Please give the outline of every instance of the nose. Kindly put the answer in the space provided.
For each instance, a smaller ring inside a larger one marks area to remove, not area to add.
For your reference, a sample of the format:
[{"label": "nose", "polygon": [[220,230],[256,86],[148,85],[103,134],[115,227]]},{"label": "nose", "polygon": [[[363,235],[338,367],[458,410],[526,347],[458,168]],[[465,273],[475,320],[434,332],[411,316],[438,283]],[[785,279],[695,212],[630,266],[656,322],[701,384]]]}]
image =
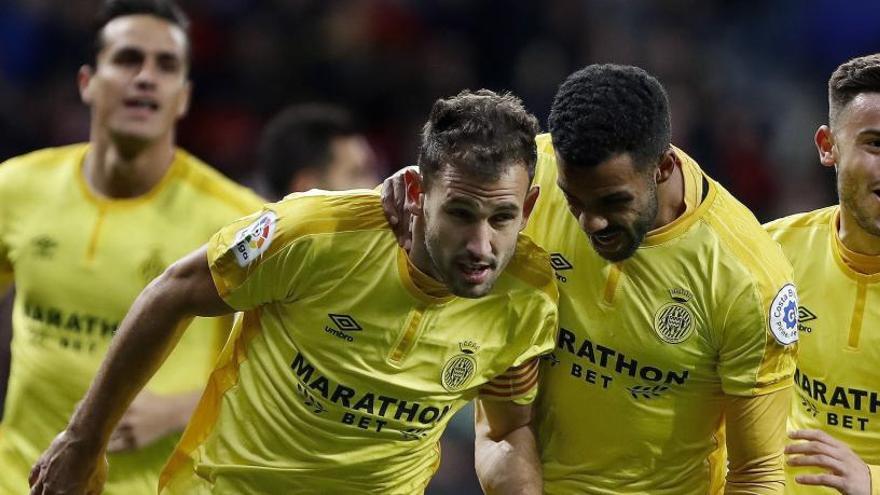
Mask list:
[{"label": "nose", "polygon": [[156,63],[150,59],[146,59],[140,66],[138,71],[135,75],[135,83],[139,89],[153,89],[156,85],[158,68]]},{"label": "nose", "polygon": [[469,254],[476,259],[489,259],[492,255],[492,248],[491,239],[492,229],[488,222],[479,222],[473,226],[470,232],[466,248]]},{"label": "nose", "polygon": [[590,212],[581,211],[578,215],[578,222],[582,230],[586,233],[591,235],[608,227],[610,222],[603,216],[589,213]]}]

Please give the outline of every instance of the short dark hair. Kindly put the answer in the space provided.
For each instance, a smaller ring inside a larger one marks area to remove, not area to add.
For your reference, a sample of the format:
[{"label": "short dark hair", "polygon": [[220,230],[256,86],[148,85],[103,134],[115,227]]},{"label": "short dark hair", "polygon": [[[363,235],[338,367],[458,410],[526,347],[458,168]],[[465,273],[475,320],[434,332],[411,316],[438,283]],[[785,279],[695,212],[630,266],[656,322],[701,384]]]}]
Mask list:
[{"label": "short dark hair", "polygon": [[880,54],[872,54],[865,56],[854,58],[840,65],[832,74],[828,83],[829,107],[829,118],[831,122],[835,121],[841,110],[859,94],[869,92],[875,92],[880,93]]},{"label": "short dark hair", "polygon": [[509,166],[521,164],[526,167],[530,180],[533,176],[537,157],[535,138],[540,129],[537,119],[525,109],[520,99],[508,92],[498,94],[485,88],[473,92],[466,90],[453,97],[437,100],[432,107],[429,118],[423,128],[418,163],[426,188],[441,169],[448,165],[463,166],[465,172],[487,180],[496,180]]},{"label": "short dark hair", "polygon": [[647,166],[669,149],[671,137],[668,97],[660,82],[641,68],[614,64],[589,65],[570,75],[561,85],[554,99],[549,118],[549,129],[555,149],[569,166],[592,167],[618,154],[629,153],[637,166]]},{"label": "short dark hair", "polygon": [[331,145],[335,138],[354,136],[357,132],[351,113],[343,108],[335,105],[319,103],[291,105],[283,110],[266,125],[260,139],[259,148],[260,163],[267,176],[270,188],[275,195],[280,197],[287,194],[290,181],[298,171],[310,168],[324,168],[332,159]]},{"label": "short dark hair", "polygon": [[104,46],[103,31],[107,24],[119,17],[144,14],[154,16],[165,20],[179,27],[186,34],[186,52],[187,62],[191,61],[191,44],[189,36],[189,30],[190,22],[188,17],[179,5],[173,0],[105,0],[95,19],[93,33],[92,61],[96,64],[98,55]]}]

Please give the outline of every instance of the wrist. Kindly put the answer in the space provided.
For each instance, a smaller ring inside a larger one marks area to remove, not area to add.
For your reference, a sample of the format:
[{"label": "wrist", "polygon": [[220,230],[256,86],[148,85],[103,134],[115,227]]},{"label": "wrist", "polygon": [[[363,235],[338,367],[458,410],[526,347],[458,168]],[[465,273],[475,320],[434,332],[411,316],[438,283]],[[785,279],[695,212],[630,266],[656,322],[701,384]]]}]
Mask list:
[{"label": "wrist", "polygon": [[63,432],[65,445],[84,456],[95,457],[99,456],[105,447],[105,443],[98,433],[96,428],[90,428],[72,421]]}]

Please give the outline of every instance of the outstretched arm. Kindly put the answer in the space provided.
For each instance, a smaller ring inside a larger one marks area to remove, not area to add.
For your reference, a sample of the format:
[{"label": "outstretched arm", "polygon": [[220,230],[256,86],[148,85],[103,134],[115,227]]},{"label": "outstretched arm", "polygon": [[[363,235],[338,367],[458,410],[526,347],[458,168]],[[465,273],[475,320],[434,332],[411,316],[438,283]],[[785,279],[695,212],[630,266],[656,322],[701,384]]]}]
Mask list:
[{"label": "outstretched arm", "polygon": [[31,472],[32,493],[39,494],[98,492],[103,484],[100,461],[114,427],[137,394],[159,367],[176,344],[190,318],[197,316],[215,316],[234,312],[218,295],[208,265],[206,251],[204,247],[179,260],[170,267],[138,296],[122,323],[98,372],[84,398],[72,416],[66,430],[61,433],[38,461]]}]

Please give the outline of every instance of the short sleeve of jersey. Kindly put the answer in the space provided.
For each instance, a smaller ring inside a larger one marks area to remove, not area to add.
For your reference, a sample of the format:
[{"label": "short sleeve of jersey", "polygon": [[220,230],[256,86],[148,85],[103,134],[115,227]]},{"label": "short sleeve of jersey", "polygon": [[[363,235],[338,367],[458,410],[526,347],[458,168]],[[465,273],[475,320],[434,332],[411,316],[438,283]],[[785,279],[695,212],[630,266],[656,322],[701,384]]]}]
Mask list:
[{"label": "short sleeve of jersey", "polygon": [[282,215],[269,204],[264,210],[243,218],[224,227],[209,240],[207,248],[208,264],[218,293],[228,305],[237,310],[247,310],[261,305],[279,301],[294,301],[298,296],[298,288],[303,286],[303,279],[307,276],[310,252],[308,236],[298,235],[297,228],[298,217]]},{"label": "short sleeve of jersey", "polygon": [[722,389],[727,395],[748,396],[767,394],[791,385],[795,366],[797,331],[797,301],[796,290],[792,284],[784,283],[773,289],[768,286],[762,290],[759,285],[747,285],[736,295],[727,309],[719,344],[719,373]]},{"label": "short sleeve of jersey", "polygon": [[515,358],[513,364],[505,372],[486,383],[480,390],[480,398],[490,400],[507,400],[522,404],[531,403],[537,395],[540,357],[552,351],[554,347],[558,324],[558,315],[557,311],[558,295],[555,285],[551,283],[544,293],[550,297],[544,298],[544,303],[532,311],[532,318],[526,318],[523,323],[533,328],[531,343]]}]

